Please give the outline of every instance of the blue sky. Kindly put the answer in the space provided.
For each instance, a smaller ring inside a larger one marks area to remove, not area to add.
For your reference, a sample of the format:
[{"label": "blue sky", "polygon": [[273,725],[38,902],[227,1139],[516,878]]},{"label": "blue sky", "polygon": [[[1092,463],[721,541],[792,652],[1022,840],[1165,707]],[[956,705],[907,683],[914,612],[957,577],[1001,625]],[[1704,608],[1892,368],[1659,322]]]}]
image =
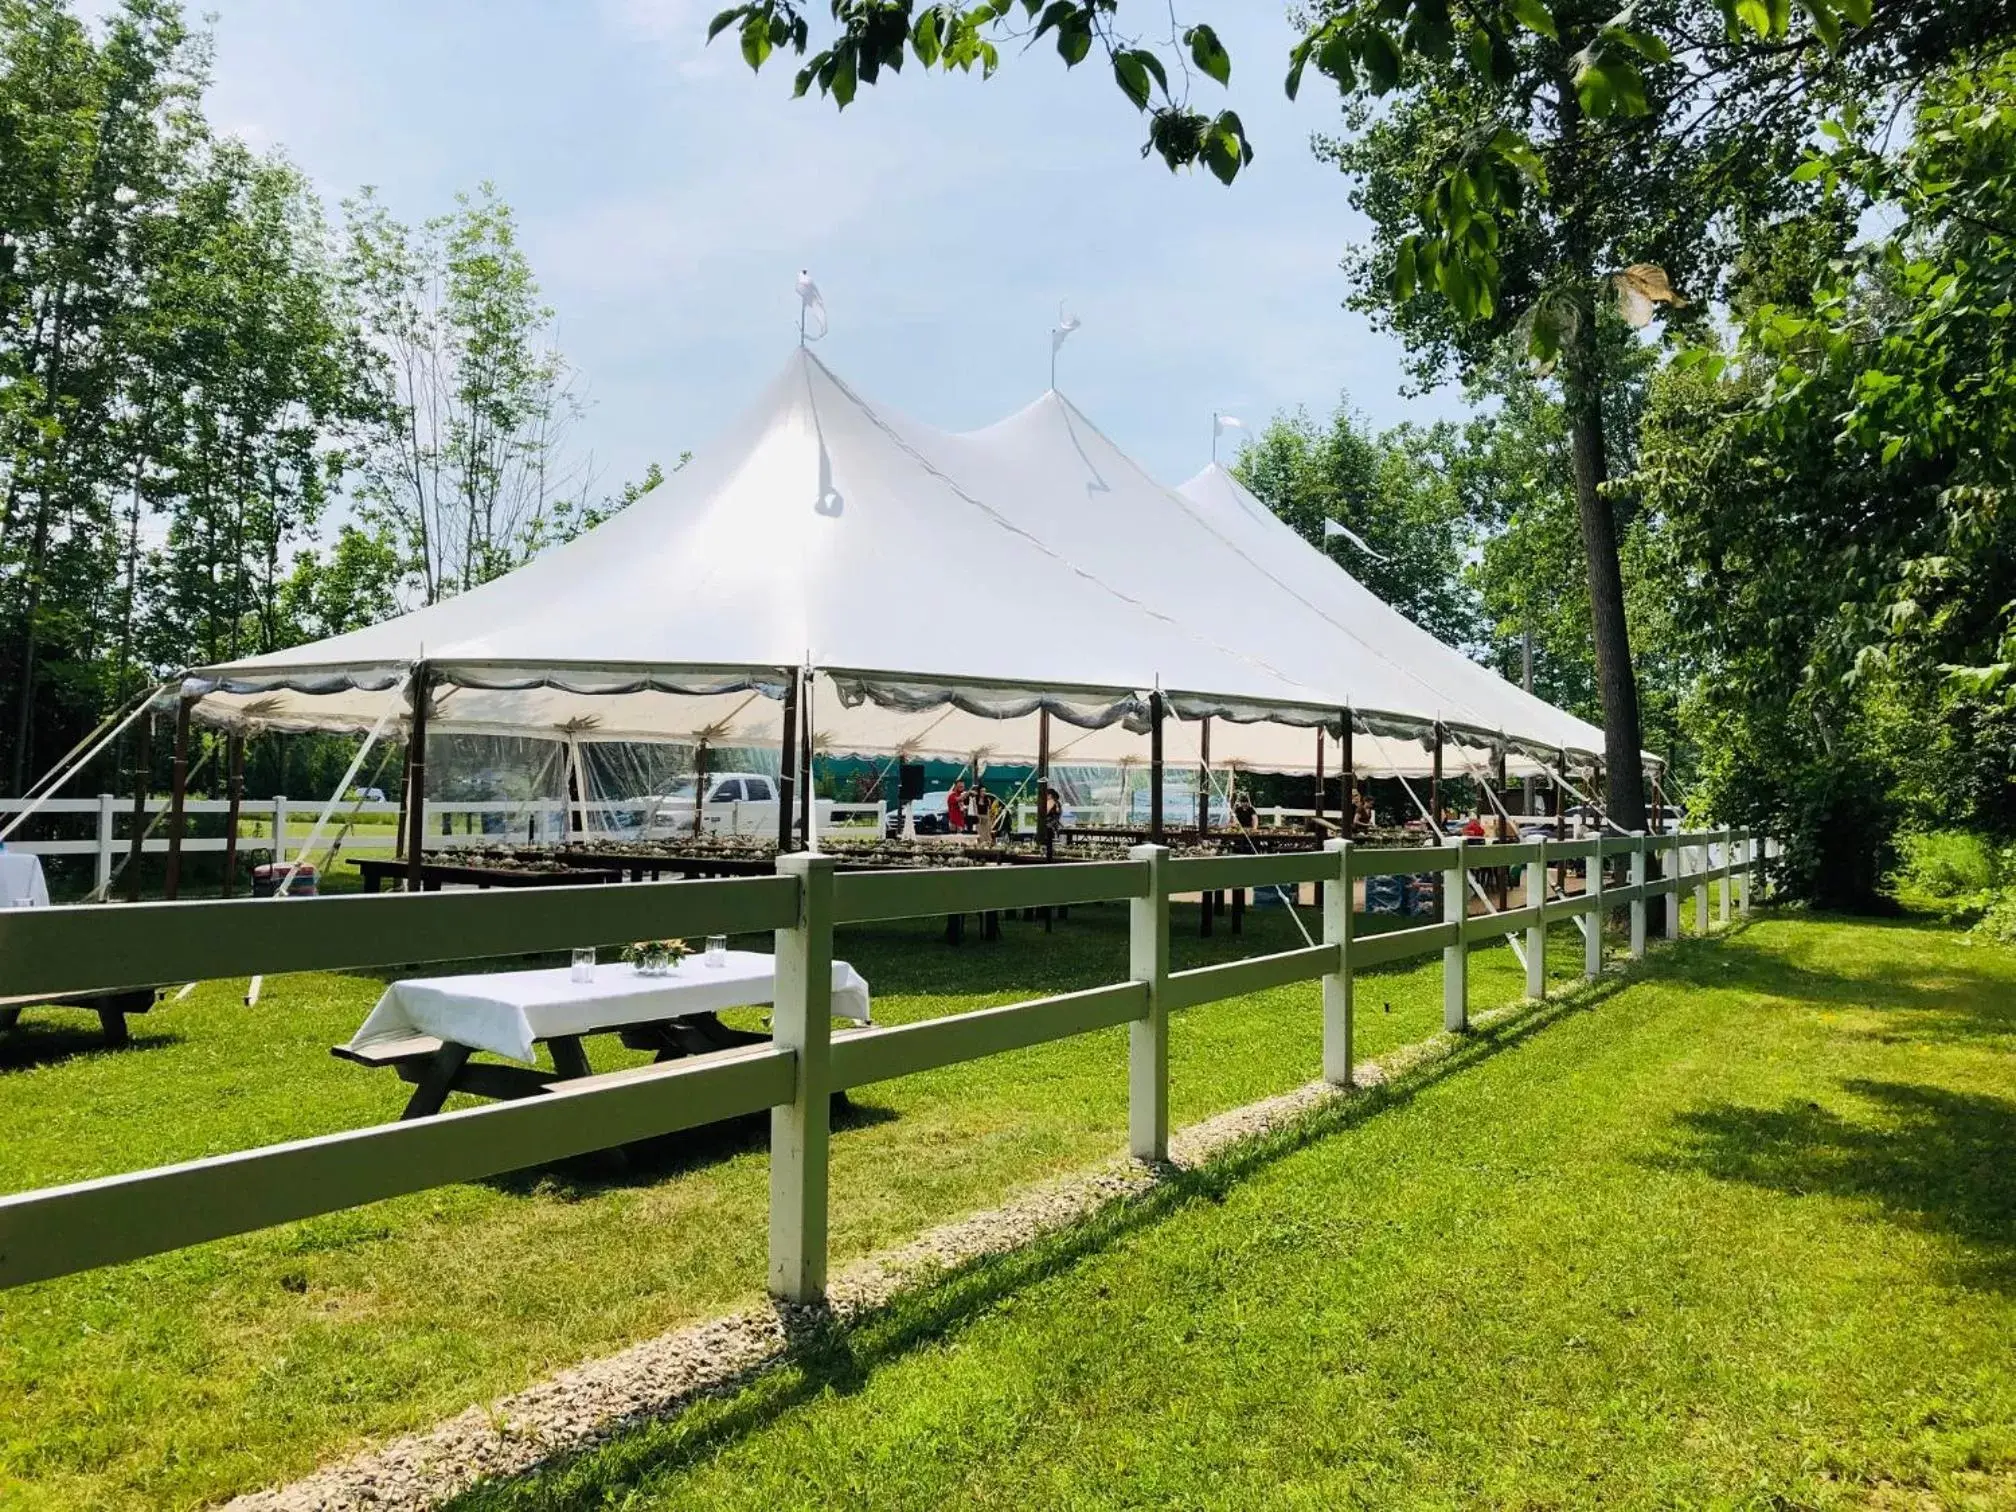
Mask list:
[{"label": "blue sky", "polygon": [[[1257,161],[1232,188],[1139,159],[1142,123],[1100,69],[1067,74],[1048,46],[1012,59],[991,83],[906,72],[838,114],[828,101],[791,101],[789,64],[752,77],[729,39],[703,47],[705,23],[722,0],[210,0],[216,41],[212,121],[262,147],[280,146],[335,200],[368,182],[405,218],[420,220],[486,177],[514,207],[568,356],[585,376],[591,410],[575,434],[609,484],[700,446],[776,371],[795,340],[795,271],[807,265],[824,289],[833,327],[820,355],[863,393],[940,426],[987,424],[1047,386],[1048,334],[1062,298],[1084,324],[1062,354],[1058,385],[1159,476],[1176,483],[1207,461],[1214,408],[1257,422],[1296,403],[1326,410],[1341,390],[1379,425],[1454,413],[1454,395],[1406,400],[1397,346],[1342,306],[1341,252],[1364,233],[1337,172],[1312,158],[1309,135],[1337,124],[1336,104],[1315,81],[1298,105],[1283,99],[1280,81],[1291,30],[1269,0],[1222,0],[1212,8],[1235,64],[1230,97],[1258,146]],[[1200,81],[1200,104],[1223,93]]]}]

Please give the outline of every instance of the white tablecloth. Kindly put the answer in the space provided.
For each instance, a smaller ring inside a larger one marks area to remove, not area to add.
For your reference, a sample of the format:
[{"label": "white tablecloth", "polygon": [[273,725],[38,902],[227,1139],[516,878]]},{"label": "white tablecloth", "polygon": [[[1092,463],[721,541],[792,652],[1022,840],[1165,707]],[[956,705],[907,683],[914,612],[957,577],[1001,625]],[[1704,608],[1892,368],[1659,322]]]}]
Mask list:
[{"label": "white tablecloth", "polygon": [[38,855],[22,852],[0,851],[0,908],[15,907],[18,900],[28,899],[28,906],[47,907],[50,903],[43,869]]},{"label": "white tablecloth", "polygon": [[[768,954],[731,950],[723,967],[711,967],[696,953],[665,977],[645,977],[624,963],[600,963],[592,983],[572,982],[570,968],[416,979],[395,982],[387,989],[351,1042],[353,1050],[421,1033],[529,1063],[533,1061],[535,1040],[610,1030],[633,1024],[774,1002],[774,958]],[[844,961],[833,961],[832,1012],[865,1023],[871,1021],[868,984]]]}]

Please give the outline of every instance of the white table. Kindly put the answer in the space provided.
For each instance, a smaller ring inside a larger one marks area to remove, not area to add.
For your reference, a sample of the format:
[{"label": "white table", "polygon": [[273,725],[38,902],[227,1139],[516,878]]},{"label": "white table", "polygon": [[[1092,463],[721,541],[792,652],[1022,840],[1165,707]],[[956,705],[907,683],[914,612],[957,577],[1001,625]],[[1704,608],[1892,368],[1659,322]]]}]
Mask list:
[{"label": "white table", "polygon": [[39,856],[29,853],[0,850],[0,909],[21,906],[47,907],[50,903],[45,877]]},{"label": "white table", "polygon": [[[645,977],[626,964],[599,964],[592,982],[574,982],[569,968],[401,980],[389,986],[352,1040],[334,1053],[366,1065],[395,1065],[417,1088],[403,1117],[421,1117],[437,1111],[449,1091],[462,1090],[493,1096],[523,1096],[553,1081],[591,1073],[579,1040],[586,1035],[619,1031],[632,1047],[657,1049],[660,1059],[764,1038],[720,1026],[714,1015],[725,1009],[769,1004],[775,999],[774,958],[761,952],[729,951],[724,965],[710,968],[698,953],[664,976]],[[846,962],[833,962],[832,1012],[865,1024],[871,1022],[869,985]],[[538,1041],[549,1044],[555,1073],[530,1070]],[[482,1050],[523,1064],[519,1066],[469,1065],[469,1055]]]}]

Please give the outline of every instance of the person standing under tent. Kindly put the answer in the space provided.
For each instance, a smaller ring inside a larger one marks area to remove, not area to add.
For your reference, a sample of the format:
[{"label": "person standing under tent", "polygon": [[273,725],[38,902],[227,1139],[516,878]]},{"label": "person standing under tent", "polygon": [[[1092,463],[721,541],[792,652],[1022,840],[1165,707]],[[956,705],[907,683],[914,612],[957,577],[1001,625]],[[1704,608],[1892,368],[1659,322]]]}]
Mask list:
[{"label": "person standing under tent", "polygon": [[962,777],[956,777],[947,794],[946,809],[946,819],[948,830],[953,833],[964,833],[967,827],[967,789]]},{"label": "person standing under tent", "polygon": [[1259,817],[1250,795],[1242,788],[1236,793],[1232,810],[1234,823],[1239,830],[1249,833],[1257,831],[1259,824]]},{"label": "person standing under tent", "polygon": [[1038,796],[1037,819],[1038,841],[1046,846],[1053,841],[1062,822],[1062,808],[1061,799],[1054,786],[1046,781],[1041,785]]}]

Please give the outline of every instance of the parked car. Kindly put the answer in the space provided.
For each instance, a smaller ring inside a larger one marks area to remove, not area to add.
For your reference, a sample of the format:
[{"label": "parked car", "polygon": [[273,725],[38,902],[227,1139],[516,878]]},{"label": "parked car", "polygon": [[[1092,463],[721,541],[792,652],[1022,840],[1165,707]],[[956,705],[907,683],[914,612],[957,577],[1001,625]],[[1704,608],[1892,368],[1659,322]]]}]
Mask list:
[{"label": "parked car", "polygon": [[[919,834],[946,834],[950,829],[947,808],[948,792],[941,791],[926,794],[910,803],[908,809],[915,822],[915,831]],[[894,838],[903,833],[904,811],[899,808],[890,811],[886,827],[887,837]]]},{"label": "parked car", "polygon": [[[709,774],[700,825],[702,834],[775,835],[779,829],[778,788],[776,779],[765,774],[738,772]],[[645,833],[652,838],[673,838],[694,833],[695,779],[687,779],[675,785],[670,792],[641,801],[646,813]],[[822,829],[831,822],[831,800],[816,800],[816,820]]]}]

